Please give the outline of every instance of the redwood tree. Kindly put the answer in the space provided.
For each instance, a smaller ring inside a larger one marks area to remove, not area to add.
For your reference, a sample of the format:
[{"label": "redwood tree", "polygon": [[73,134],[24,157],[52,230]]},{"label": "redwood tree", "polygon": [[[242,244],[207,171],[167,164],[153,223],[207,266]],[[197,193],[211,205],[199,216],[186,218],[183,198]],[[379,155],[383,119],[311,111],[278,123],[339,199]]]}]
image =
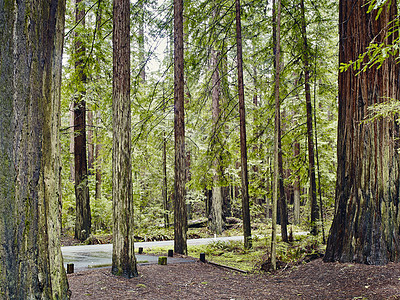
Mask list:
[{"label": "redwood tree", "polygon": [[[288,238],[287,227],[288,221],[287,206],[283,179],[284,177],[283,168],[282,145],[281,139],[282,132],[281,127],[280,104],[280,94],[279,90],[280,80],[280,70],[281,66],[280,51],[281,46],[280,39],[280,30],[281,8],[281,3],[279,0],[277,4],[273,0],[273,34],[275,59],[274,63],[275,71],[275,124],[274,147],[274,155],[276,155],[276,161],[274,157],[274,181],[276,176],[278,190],[276,195],[277,199],[277,223],[281,225],[281,235],[283,241],[288,242]],[[278,9],[275,9],[276,5]],[[276,162],[277,166],[275,166]]]},{"label": "redwood tree", "polygon": [[[368,115],[368,108],[374,104],[383,102],[390,98],[399,99],[399,68],[393,57],[388,57],[380,68],[372,67],[357,75],[353,67],[339,74],[339,111],[338,134],[338,162],[335,206],[336,210],[329,237],[324,261],[356,262],[370,264],[381,265],[391,261],[399,261],[400,248],[399,187],[399,129],[394,116],[367,122],[362,122]],[[395,35],[385,39],[392,25],[388,26],[389,22],[397,17],[396,1],[392,0],[390,6],[385,4],[379,18],[376,19],[376,11],[367,14],[368,6],[366,0],[351,1],[340,0],[339,5],[339,31],[340,35],[339,60],[341,64],[356,60],[360,53],[364,52],[373,38],[375,43],[391,43]]]},{"label": "redwood tree", "polygon": [[306,25],[306,20],[304,4],[304,0],[300,0],[301,14],[301,30],[303,42],[303,52],[302,58],[304,66],[304,78],[305,92],[306,102],[307,124],[307,134],[308,156],[308,166],[310,185],[310,191],[309,196],[311,208],[311,234],[316,235],[318,234],[318,226],[317,222],[319,218],[317,199],[316,188],[315,163],[313,132],[312,107],[311,101],[310,80],[310,67],[308,53],[309,52],[308,45]]},{"label": "redwood tree", "polygon": [[[213,179],[212,196],[211,219],[211,229],[217,234],[221,234],[224,226],[223,209],[223,189],[221,185],[222,170],[221,161],[221,151],[220,142],[221,134],[219,131],[221,114],[220,101],[221,90],[220,65],[219,61],[220,59],[220,53],[213,44],[211,51],[211,58],[212,78],[211,82],[212,86],[211,92],[212,104],[213,137],[212,138],[213,146],[215,150],[215,154],[213,163],[214,169]],[[214,2],[213,16],[212,21],[216,22],[219,15],[215,1]],[[214,44],[217,44],[217,35],[213,34]]]},{"label": "redwood tree", "polygon": [[181,254],[187,254],[187,217],[185,200],[186,192],[185,188],[186,180],[186,164],[185,141],[184,97],[184,58],[183,35],[183,0],[174,0],[174,113],[175,111],[174,120],[175,152],[175,180],[174,225],[174,252]]},{"label": "redwood tree", "polygon": [[113,184],[112,188],[113,208],[113,240],[112,273],[116,275],[121,275],[128,278],[134,277],[138,275],[137,270],[136,259],[134,253],[134,238],[132,180],[131,147],[131,112],[130,89],[130,4],[129,0],[114,0],[113,5],[113,112],[113,147],[112,164]]},{"label": "redwood tree", "polygon": [[69,299],[68,285],[63,263],[60,244],[61,224],[60,216],[61,204],[60,173],[60,96],[65,4],[63,0],[35,1],[0,1],[0,172],[0,294],[2,299]]},{"label": "redwood tree", "polygon": [[242,202],[242,214],[243,220],[244,242],[244,248],[248,249],[252,247],[251,233],[250,216],[249,202],[248,179],[247,153],[246,134],[246,124],[245,111],[244,92],[243,69],[242,46],[241,23],[241,15],[240,0],[236,0],[236,30],[237,52],[238,89],[239,101],[240,134],[241,163]]},{"label": "redwood tree", "polygon": [[[74,158],[75,164],[74,168],[75,172],[75,185],[76,207],[75,238],[82,241],[85,240],[89,237],[91,228],[91,220],[90,201],[88,183],[88,175],[86,143],[86,104],[83,95],[85,92],[84,85],[86,82],[86,76],[84,66],[85,46],[79,33],[76,34],[75,51],[76,58],[75,65],[77,76],[77,85],[78,95],[74,101]],[[76,0],[76,23],[81,22],[84,26],[85,15],[85,11],[82,5],[82,0]]]},{"label": "redwood tree", "polygon": [[[274,146],[274,164],[273,187],[272,212],[272,225],[271,248],[271,266],[273,270],[276,270],[276,257],[277,235],[277,216],[279,193],[280,195],[279,186],[279,178],[281,173],[280,162],[279,160],[281,155],[280,140],[281,136],[280,135],[281,128],[280,127],[280,98],[279,94],[280,86],[280,40],[281,6],[281,2],[282,1],[278,0],[277,6],[276,23],[276,37],[275,66],[275,87],[274,91],[275,105],[275,115]],[[275,0],[273,1],[274,15],[275,13]]]}]

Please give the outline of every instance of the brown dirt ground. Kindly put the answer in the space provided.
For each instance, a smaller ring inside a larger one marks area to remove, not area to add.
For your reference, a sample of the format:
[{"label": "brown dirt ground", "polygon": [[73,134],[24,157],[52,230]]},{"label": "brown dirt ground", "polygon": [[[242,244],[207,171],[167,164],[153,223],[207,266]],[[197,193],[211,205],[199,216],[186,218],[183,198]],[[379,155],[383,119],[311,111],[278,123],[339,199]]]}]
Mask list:
[{"label": "brown dirt ground", "polygon": [[309,263],[279,271],[273,275],[267,273],[249,274],[248,275],[224,269],[200,262],[179,264],[163,266],[155,265],[138,266],[139,277],[129,279],[113,276],[108,269],[97,269],[68,275],[69,282],[73,300],[84,299],[199,299],[340,299],[400,299],[400,264],[391,263],[384,266],[373,266],[343,263],[323,263],[320,258]]}]

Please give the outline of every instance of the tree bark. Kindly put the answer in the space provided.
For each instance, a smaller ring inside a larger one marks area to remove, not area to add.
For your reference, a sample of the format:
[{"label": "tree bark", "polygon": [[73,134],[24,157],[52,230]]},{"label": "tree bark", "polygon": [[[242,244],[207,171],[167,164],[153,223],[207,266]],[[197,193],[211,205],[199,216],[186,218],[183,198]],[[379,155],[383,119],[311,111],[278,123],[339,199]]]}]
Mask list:
[{"label": "tree bark", "polygon": [[[400,250],[399,233],[400,226],[399,211],[399,128],[396,120],[397,116],[390,116],[368,122],[362,122],[369,114],[368,107],[392,99],[399,99],[399,66],[393,56],[388,56],[379,69],[372,67],[356,76],[357,71],[351,68],[339,74],[339,109],[338,132],[338,162],[335,203],[335,215],[330,231],[324,261],[354,262],[377,265],[385,264],[391,261],[398,262]],[[339,32],[340,36],[339,51],[339,63],[346,63],[357,60],[359,54],[364,52],[373,38],[375,43],[392,43],[397,33],[385,39],[389,29],[393,30],[394,23],[388,24],[397,17],[397,1],[391,1],[390,9],[385,5],[378,19],[376,19],[376,11],[367,14],[368,6],[365,1],[340,1],[339,3]]]},{"label": "tree bark", "polygon": [[[213,135],[213,148],[215,149],[214,162],[213,161],[214,168],[212,202],[211,230],[218,234],[222,233],[224,224],[223,217],[223,196],[220,177],[221,170],[220,153],[221,150],[219,146],[220,140],[220,133],[218,127],[220,120],[221,109],[220,108],[220,84],[219,61],[219,53],[214,46],[211,51],[212,85],[212,105]],[[213,19],[217,19],[217,12],[214,8],[213,15]],[[214,39],[214,45],[216,42]]]},{"label": "tree bark", "polygon": [[[88,181],[86,141],[86,104],[83,98],[85,91],[86,76],[84,66],[85,47],[79,34],[76,34],[75,50],[76,56],[75,68],[78,75],[78,81],[77,85],[78,95],[74,103],[74,150],[75,172],[75,185],[76,207],[75,238],[81,241],[87,240],[91,232],[91,219],[90,202],[88,185]],[[85,11],[81,6],[82,0],[76,0],[75,8],[76,10],[76,22],[81,22],[84,26]]]},{"label": "tree bark", "polygon": [[[288,233],[287,229],[288,219],[287,205],[284,185],[284,181],[283,164],[281,135],[282,135],[281,125],[280,106],[279,108],[279,114],[278,116],[279,120],[278,141],[277,139],[278,145],[278,183],[279,187],[278,208],[278,216],[279,222],[278,222],[281,226],[281,233],[282,241],[288,242]],[[277,48],[280,48],[280,39],[278,44],[277,42]],[[278,82],[279,84],[279,79]]]},{"label": "tree bark", "polygon": [[[93,113],[94,113],[94,123],[93,133],[95,138],[94,149],[94,162],[95,162],[94,166],[95,170],[94,169],[95,175],[95,199],[98,200],[102,197],[101,193],[102,181],[102,158],[101,153],[102,149],[102,145],[100,137],[100,130],[99,130],[101,123],[101,109],[95,109]],[[102,25],[102,9],[99,1],[96,19],[97,27],[96,31],[99,39],[103,38],[101,23]],[[100,58],[96,57],[97,62],[100,63]]]},{"label": "tree bark", "polygon": [[[294,209],[294,224],[298,225],[299,223],[300,225],[300,177],[301,176],[297,175],[295,181],[293,185],[294,199],[293,198],[294,205],[293,203]],[[296,141],[293,145],[293,156],[294,156],[296,160],[300,154],[300,143]]]},{"label": "tree bark", "polygon": [[308,157],[309,166],[310,193],[309,193],[311,209],[311,234],[316,235],[318,234],[318,226],[317,222],[319,218],[318,205],[317,200],[316,187],[315,164],[314,150],[313,133],[313,126],[312,111],[311,96],[309,79],[310,75],[310,70],[308,54],[308,46],[306,28],[305,10],[304,5],[304,0],[301,0],[300,2],[302,18],[301,22],[301,26],[304,49],[303,48],[303,53],[304,75],[305,92],[306,100],[307,122]]},{"label": "tree bark", "polygon": [[144,21],[145,13],[145,8],[142,0],[141,2],[140,0],[140,8],[141,18],[139,21],[139,41],[140,71],[140,76],[142,80],[143,84],[146,80],[146,73],[145,68],[146,64],[145,53],[145,42],[144,25],[145,19]]},{"label": "tree bark", "polygon": [[88,126],[87,135],[88,157],[87,162],[88,160],[88,175],[92,175],[93,174],[94,164],[94,155],[95,149],[93,135],[94,137],[93,130],[93,126],[94,128],[93,121],[93,111],[88,109],[87,114],[88,118],[87,119],[87,128]]},{"label": "tree bark", "polygon": [[73,99],[70,103],[69,107],[70,113],[70,146],[69,144],[70,160],[69,164],[70,166],[70,181],[73,182],[75,181],[75,172],[74,159],[72,159],[72,157],[74,158],[74,130],[75,132],[74,125],[74,102]]},{"label": "tree bark", "polygon": [[[280,0],[278,0],[275,26],[276,26],[275,62],[275,121],[274,144],[274,163],[273,186],[272,216],[272,226],[271,249],[271,265],[273,270],[276,270],[276,256],[277,236],[276,238],[277,230],[277,208],[279,196],[279,183],[280,171],[279,164],[280,140],[280,99],[279,95],[280,79],[280,31],[281,9],[281,4]],[[275,10],[275,0],[273,2],[273,9]],[[275,19],[275,11],[273,13]]]},{"label": "tree bark", "polygon": [[138,276],[136,261],[134,250],[133,215],[132,176],[131,153],[131,112],[130,89],[130,4],[129,0],[114,0],[113,3],[113,114],[113,149],[112,164],[113,184],[112,188],[113,208],[113,240],[112,273],[116,275],[130,278]]},{"label": "tree bark", "polygon": [[174,122],[175,150],[175,194],[174,217],[174,249],[175,253],[183,254],[187,254],[187,218],[185,198],[186,194],[185,183],[186,185],[186,164],[185,141],[184,97],[184,58],[183,35],[183,0],[174,0],[174,106],[174,113],[175,111]]},{"label": "tree bark", "polygon": [[239,107],[240,127],[240,138],[241,160],[241,170],[242,192],[242,214],[243,220],[244,242],[244,248],[248,249],[252,247],[249,201],[248,182],[247,152],[246,135],[246,127],[245,110],[244,93],[243,70],[242,45],[241,26],[241,15],[240,0],[236,0],[236,28],[237,50],[237,58],[238,80]]},{"label": "tree bark", "polygon": [[163,170],[163,174],[162,195],[163,201],[164,215],[164,226],[165,228],[169,227],[169,215],[168,196],[168,192],[167,171],[167,140],[165,132],[163,132],[163,147],[162,151],[163,167],[162,165]]},{"label": "tree bark", "polygon": [[0,122],[2,130],[0,132],[0,292],[3,299],[69,299],[68,285],[60,247],[61,218],[60,161],[59,145],[61,77],[65,5],[65,1],[1,1],[0,7]]},{"label": "tree bark", "polygon": [[97,117],[95,118],[96,122],[96,126],[94,130],[96,142],[94,151],[95,169],[95,177],[96,181],[95,188],[95,199],[97,200],[101,199],[102,174],[102,160],[101,155],[102,145],[100,141],[99,133],[99,129],[98,128],[100,123],[101,117],[101,113],[102,112],[98,111],[96,113]]},{"label": "tree bark", "polygon": [[[278,123],[275,122],[275,130],[277,130],[277,135],[276,139],[277,147],[277,166],[274,165],[274,177],[277,171],[278,180],[277,217],[277,223],[281,225],[282,240],[286,242],[288,241],[287,226],[288,220],[287,209],[287,205],[286,201],[284,184],[283,163],[281,142],[281,138],[282,132],[281,127],[280,104],[279,105],[279,110],[274,112],[279,114],[274,116],[278,118]],[[280,22],[280,10],[278,14],[275,10],[275,1],[273,1],[273,33],[274,45],[273,49],[275,56],[274,64],[275,72],[275,76],[278,77],[280,76],[281,63],[280,48]],[[280,102],[279,95],[279,86],[278,89],[278,99],[275,98],[275,100]],[[280,78],[275,78],[275,86],[278,79],[278,85]],[[280,68],[276,74],[278,66]],[[276,128],[277,124],[279,128]]]}]

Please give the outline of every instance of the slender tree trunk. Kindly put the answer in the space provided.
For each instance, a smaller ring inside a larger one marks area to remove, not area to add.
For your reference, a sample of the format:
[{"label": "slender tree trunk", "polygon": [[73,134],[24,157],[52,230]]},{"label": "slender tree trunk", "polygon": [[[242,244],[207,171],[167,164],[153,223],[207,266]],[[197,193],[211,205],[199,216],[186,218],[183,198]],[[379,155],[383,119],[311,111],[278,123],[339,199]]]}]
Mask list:
[{"label": "slender tree trunk", "polygon": [[130,278],[138,275],[137,270],[136,260],[134,252],[134,237],[132,185],[131,144],[131,112],[130,89],[130,4],[129,0],[114,0],[113,3],[113,152],[112,163],[113,185],[112,189],[113,199],[113,243],[112,272],[113,274]]},{"label": "slender tree trunk", "polygon": [[[274,169],[273,192],[272,215],[272,226],[271,249],[271,265],[273,270],[276,270],[276,253],[277,239],[276,235],[277,231],[277,207],[279,196],[279,183],[280,171],[279,164],[280,140],[280,99],[279,95],[280,79],[280,30],[281,8],[281,4],[280,0],[278,0],[277,6],[276,21],[276,37],[275,60],[275,122],[274,145]],[[275,8],[275,0],[273,3],[274,10]],[[275,17],[275,11],[274,13],[274,19]]]},{"label": "slender tree trunk", "polygon": [[165,132],[163,132],[163,151],[162,155],[163,163],[163,174],[162,195],[163,199],[164,217],[164,222],[165,228],[169,227],[169,216],[168,195],[167,174],[167,140]]},{"label": "slender tree trunk", "polygon": [[[279,127],[277,133],[278,134],[277,141],[278,152],[277,155],[278,164],[276,170],[274,167],[274,177],[278,169],[278,189],[279,193],[277,197],[277,223],[281,225],[281,230],[282,240],[286,242],[288,241],[287,226],[288,221],[287,208],[283,178],[284,178],[283,169],[283,162],[281,146],[281,125],[280,106],[279,109],[278,114],[279,122]],[[281,68],[280,43],[280,36],[278,37],[278,30],[280,30],[280,23],[278,27],[277,15],[275,7],[275,0],[273,2],[273,35],[274,45],[273,49],[275,56],[274,66],[275,70],[275,76],[279,75],[280,71],[276,74],[276,70],[278,67],[279,62],[279,69]],[[279,59],[276,58],[279,50]],[[279,93],[279,86],[278,91]]]},{"label": "slender tree trunk", "polygon": [[[166,228],[170,226],[170,222],[169,217],[170,209],[168,201],[168,187],[167,166],[167,144],[168,142],[165,129],[163,129],[162,136],[163,141],[162,154],[162,170],[163,174],[162,191],[163,206],[164,212],[164,227]],[[163,110],[164,114],[166,113],[166,109],[168,104],[168,100],[166,98],[164,94],[164,84],[163,86]],[[174,57],[172,56],[172,54],[170,58]],[[166,123],[163,124],[166,125]]]},{"label": "slender tree trunk", "polygon": [[249,201],[248,182],[247,152],[246,135],[246,127],[245,110],[244,93],[243,70],[242,45],[241,26],[241,15],[240,0],[236,0],[236,28],[237,50],[237,58],[238,80],[239,105],[240,127],[241,168],[242,194],[242,208],[243,220],[244,242],[244,248],[248,249],[252,247]]},{"label": "slender tree trunk", "polygon": [[[220,143],[220,133],[218,128],[219,126],[221,110],[220,107],[220,87],[219,60],[219,55],[218,51],[213,48],[211,52],[212,84],[212,115],[214,131],[212,140],[215,151],[214,166],[213,186],[212,197],[212,224],[211,229],[217,234],[222,234],[224,224],[223,217],[223,197],[220,176],[221,171],[220,152],[222,149],[219,147]],[[214,8],[213,17],[214,21],[217,17],[217,12]]]},{"label": "slender tree trunk", "polygon": [[88,155],[88,175],[92,175],[93,174],[94,162],[94,151],[95,145],[94,147],[93,130],[93,111],[88,109],[87,114],[88,118],[87,119],[87,128],[88,126],[87,135]]},{"label": "slender tree trunk", "polygon": [[147,81],[146,80],[146,73],[145,68],[146,64],[145,53],[145,49],[144,44],[145,46],[144,24],[145,20],[144,21],[145,13],[145,9],[143,4],[143,0],[141,1],[140,2],[140,8],[141,18],[139,21],[139,45],[140,65],[140,76],[143,82]]},{"label": "slender tree trunk", "polygon": [[[399,66],[396,62],[396,57],[388,56],[379,69],[372,67],[357,75],[352,67],[339,75],[338,159],[335,207],[335,215],[330,231],[324,261],[356,262],[377,265],[385,264],[390,261],[399,262],[400,249],[399,188],[400,184],[399,171],[399,128],[396,120],[398,116],[391,116],[368,122],[362,122],[369,114],[368,107],[392,99],[399,99]],[[380,16],[376,20],[376,11],[367,14],[368,6],[364,1],[341,1],[339,3],[339,63],[347,63],[351,60],[355,61],[374,38],[374,43],[392,43],[397,34],[396,32],[386,39],[389,30],[397,29],[395,23],[388,23],[397,17],[397,1],[391,1],[391,5],[385,4]]]},{"label": "slender tree trunk", "polygon": [[[60,95],[65,5],[65,1],[1,1],[0,6],[0,111],[0,245],[0,291],[2,299],[68,299],[69,295],[67,279],[63,265],[60,243],[61,221],[60,215],[61,205],[59,136],[60,120]],[[31,26],[31,15],[35,17],[35,26]]]},{"label": "slender tree trunk", "polygon": [[[278,141],[277,139],[278,145],[278,174],[279,178],[278,182],[279,186],[278,208],[280,225],[281,225],[281,233],[282,241],[288,242],[288,233],[287,228],[288,220],[287,205],[284,185],[283,160],[282,155],[281,136],[282,132],[281,127],[281,122],[280,111],[279,114],[279,120]],[[277,48],[280,48],[280,38],[277,44]]]},{"label": "slender tree trunk", "polygon": [[[75,169],[75,185],[76,207],[75,238],[82,241],[87,239],[91,232],[91,219],[90,202],[88,184],[88,178],[86,150],[86,104],[83,97],[85,90],[84,86],[86,82],[86,76],[84,66],[85,47],[80,36],[76,34],[75,50],[77,58],[75,64],[76,71],[78,75],[78,95],[74,103],[74,147]],[[81,6],[82,0],[76,0],[75,6],[76,12],[76,22],[81,22],[84,27],[85,10]]]},{"label": "slender tree trunk", "polygon": [[70,158],[71,158],[69,164],[70,166],[70,181],[73,182],[75,181],[75,174],[74,159],[72,159],[73,156],[74,158],[74,137],[75,133],[74,124],[74,101],[71,101],[69,106],[70,114],[70,148],[69,146]]},{"label": "slender tree trunk", "polygon": [[324,220],[323,205],[321,187],[321,176],[319,160],[318,142],[317,125],[316,110],[317,112],[316,97],[316,90],[317,82],[316,84],[317,78],[316,79],[317,73],[317,57],[315,57],[314,76],[315,76],[314,85],[314,109],[313,113],[314,121],[315,141],[316,159],[317,165],[318,185],[319,205],[321,221],[321,225],[323,241],[323,244],[326,244],[325,227]]},{"label": "slender tree trunk", "polygon": [[310,199],[311,211],[311,234],[316,235],[318,234],[318,226],[317,222],[319,218],[318,205],[317,201],[316,188],[315,163],[314,151],[313,132],[312,108],[311,99],[310,85],[309,80],[310,75],[310,70],[308,54],[308,46],[306,28],[305,10],[304,5],[304,0],[300,0],[302,18],[301,22],[301,26],[304,49],[303,50],[303,57],[302,57],[305,70],[304,73],[305,94],[306,98],[307,124],[308,151],[309,169],[310,191],[309,195]]},{"label": "slender tree trunk", "polygon": [[[94,158],[95,166],[94,164],[95,171],[94,169],[95,175],[95,199],[97,200],[101,199],[102,174],[102,164],[101,151],[102,147],[100,135],[100,131],[99,129],[101,125],[101,110],[94,110],[94,120],[95,125],[93,129],[93,133],[95,137],[94,152]],[[102,23],[102,12],[101,5],[100,1],[98,4],[97,19],[96,21],[97,25],[97,34],[99,39],[103,38],[101,25]],[[100,59],[96,57],[98,64]]]},{"label": "slender tree trunk", "polygon": [[183,254],[187,254],[187,218],[185,198],[186,194],[185,183],[186,185],[186,164],[185,141],[184,99],[184,58],[183,35],[183,0],[174,0],[174,100],[175,106],[174,129],[175,139],[175,194],[174,217],[174,249],[175,253]]},{"label": "slender tree trunk", "polygon": [[97,117],[94,119],[96,120],[95,135],[96,140],[94,158],[96,163],[95,164],[95,176],[96,180],[95,191],[95,199],[97,200],[101,199],[102,174],[102,162],[101,153],[102,145],[100,141],[99,133],[99,129],[98,128],[100,124],[101,120],[101,112],[97,110]]},{"label": "slender tree trunk", "polygon": [[[299,223],[300,225],[300,176],[296,174],[296,178],[293,186],[294,194],[294,201],[293,199],[294,205],[294,224],[298,225]],[[293,145],[293,154],[295,158],[296,159],[300,154],[300,143],[296,142]]]}]

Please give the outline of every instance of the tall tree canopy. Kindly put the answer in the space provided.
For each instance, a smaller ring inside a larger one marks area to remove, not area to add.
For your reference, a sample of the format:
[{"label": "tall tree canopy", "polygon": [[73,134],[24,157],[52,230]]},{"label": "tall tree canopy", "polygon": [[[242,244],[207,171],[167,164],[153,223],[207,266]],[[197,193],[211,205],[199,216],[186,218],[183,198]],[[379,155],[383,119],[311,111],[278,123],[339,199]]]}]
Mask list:
[{"label": "tall tree canopy", "polygon": [[[273,175],[272,162],[274,143],[274,127],[273,90],[274,66],[272,6],[263,1],[243,2],[240,11],[242,44],[243,102],[240,106],[246,108],[246,137],[241,140],[247,144],[248,188],[242,190],[241,161],[239,120],[244,110],[239,113],[237,66],[236,1],[187,1],[182,12],[182,43],[178,48],[178,39],[174,39],[174,7],[171,1],[140,0],[131,4],[131,57],[132,179],[132,200],[135,207],[135,222],[133,230],[143,237],[159,232],[172,238],[172,229],[159,229],[160,224],[171,225],[173,217],[181,218],[175,223],[183,226],[175,233],[181,237],[179,244],[184,245],[187,206],[189,218],[208,219],[212,229],[219,233],[231,224],[231,217],[242,218],[242,195],[247,199],[249,208],[245,213],[247,233],[251,227],[248,221],[266,223],[270,219]],[[309,180],[306,136],[307,132],[306,119],[304,69],[302,61],[304,47],[301,30],[302,19],[306,24],[307,30],[310,97],[316,111],[316,129],[320,137],[321,183],[322,200],[328,205],[321,208],[332,207],[336,165],[334,159],[336,131],[336,55],[334,46],[337,42],[335,3],[327,0],[316,1],[304,0],[305,16],[301,15],[300,2],[282,2],[281,69],[279,97],[281,109],[281,131],[282,175],[279,179],[280,195],[287,201],[290,219],[294,186],[296,181],[296,208],[303,207],[296,217],[302,225],[309,225],[310,210],[307,199]],[[112,165],[111,161],[112,129],[112,27],[112,2],[89,0],[84,2],[86,8],[85,31],[80,33],[84,40],[86,49],[83,65],[87,75],[84,96],[88,109],[93,110],[94,121],[87,129],[95,131],[92,143],[102,146],[93,163],[96,170],[101,165],[101,196],[94,197],[95,185],[100,182],[89,169],[88,182],[91,196],[92,232],[112,231]],[[63,88],[64,108],[75,96],[74,84],[78,78],[75,70],[73,32],[81,30],[75,20],[73,4],[69,4],[67,15],[67,35]],[[75,217],[75,199],[71,193],[73,185],[69,179],[69,168],[63,167],[63,223],[66,231],[73,228]],[[72,157],[67,152],[68,136],[62,134],[63,164],[67,167]],[[186,58],[175,64],[172,56],[175,42],[177,56]],[[179,86],[174,87],[174,66],[177,66],[177,77],[181,76]],[[179,157],[175,160],[174,132],[178,134],[176,140]],[[63,123],[66,132],[70,125],[68,117],[64,114]],[[179,164],[180,175],[175,177],[175,161]],[[174,130],[175,115],[180,127]],[[295,143],[298,155],[292,154]]]}]

